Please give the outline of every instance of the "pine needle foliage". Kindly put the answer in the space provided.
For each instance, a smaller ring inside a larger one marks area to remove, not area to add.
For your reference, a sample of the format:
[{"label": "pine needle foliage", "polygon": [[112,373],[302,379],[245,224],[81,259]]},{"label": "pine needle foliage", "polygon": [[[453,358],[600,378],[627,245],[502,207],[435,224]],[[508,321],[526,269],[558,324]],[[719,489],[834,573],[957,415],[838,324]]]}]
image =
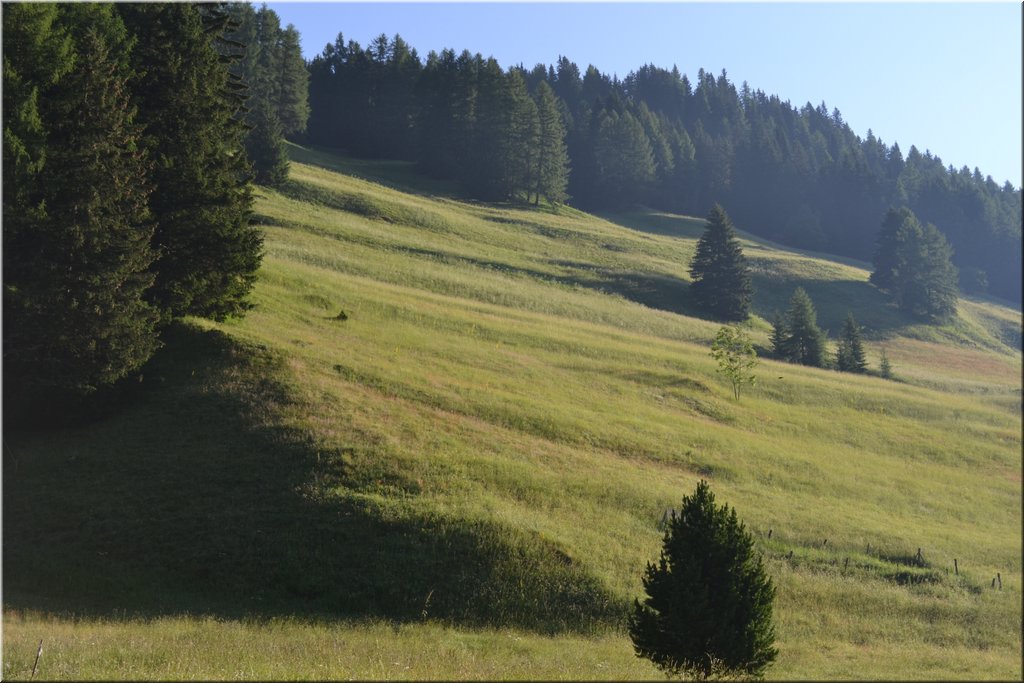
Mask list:
[{"label": "pine needle foliage", "polygon": [[139,119],[146,127],[145,146],[154,162],[152,177],[156,187],[149,201],[157,225],[153,243],[159,253],[155,285],[149,294],[166,318],[194,315],[221,320],[249,309],[247,298],[262,257],[262,234],[250,222],[252,201],[251,170],[241,142],[246,131],[241,118],[244,87],[228,72],[232,58],[218,53],[229,20],[220,7],[181,3],[127,3],[116,7],[139,41],[131,56],[141,77],[135,82],[134,96],[139,108]]},{"label": "pine needle foliage", "polygon": [[817,325],[816,312],[812,301],[807,293],[802,287],[798,287],[792,294],[786,316],[785,335],[782,357],[788,361],[816,367],[823,367],[826,361],[825,336]]},{"label": "pine needle foliage", "polygon": [[754,552],[752,538],[738,518],[735,510],[726,505],[718,506],[707,482],[702,480],[692,495],[684,496],[679,513],[673,512],[664,540],[661,556],[657,563],[648,563],[643,579],[646,596],[642,603],[636,599],[628,627],[636,655],[650,660],[668,675],[683,675],[705,679],[716,676],[740,676],[760,678],[777,656],[772,615],[775,588],[765,572],[760,556]]},{"label": "pine needle foliage", "polygon": [[841,330],[836,359],[836,366],[838,370],[846,372],[861,373],[866,372],[867,365],[865,353],[861,336],[860,328],[857,324],[852,312],[849,312]]},{"label": "pine needle foliage", "polygon": [[785,344],[788,331],[787,332],[785,321],[777,309],[773,314],[770,323],[772,328],[769,338],[773,354],[780,358],[785,358]]},{"label": "pine needle foliage", "polygon": [[749,315],[753,290],[750,272],[732,223],[722,206],[716,203],[709,212],[705,230],[698,242],[695,255],[690,267],[690,274],[692,278],[691,291],[697,304],[710,314],[720,319],[740,321],[745,320]]},{"label": "pine needle foliage", "polygon": [[910,209],[904,207],[897,209],[892,207],[887,213],[880,231],[873,259],[874,270],[869,280],[883,291],[888,292],[900,309],[913,315],[935,321],[942,321],[953,317],[956,312],[959,274],[952,262],[953,251],[943,234],[930,224],[922,224]]},{"label": "pine needle foliage", "polygon": [[881,353],[880,364],[879,368],[880,376],[885,379],[893,379],[892,366],[884,348]]},{"label": "pine needle foliage", "polygon": [[[5,29],[31,36],[30,44],[50,44],[66,48],[64,63],[36,82],[36,93],[25,102],[32,117],[22,117],[25,146],[14,154],[11,192],[4,195],[4,340],[5,386],[18,387],[20,402],[39,397],[84,396],[127,375],[147,361],[159,345],[156,332],[157,312],[143,299],[154,278],[149,270],[155,258],[149,243],[155,229],[146,202],[152,187],[147,176],[149,162],[138,144],[141,133],[129,95],[131,73],[125,58],[131,42],[119,17],[106,5],[80,4],[37,8],[22,4],[4,8]],[[19,61],[20,51],[5,52],[5,65],[12,65],[12,76],[31,73]],[[5,130],[5,153],[15,149],[14,118],[11,131]]]}]

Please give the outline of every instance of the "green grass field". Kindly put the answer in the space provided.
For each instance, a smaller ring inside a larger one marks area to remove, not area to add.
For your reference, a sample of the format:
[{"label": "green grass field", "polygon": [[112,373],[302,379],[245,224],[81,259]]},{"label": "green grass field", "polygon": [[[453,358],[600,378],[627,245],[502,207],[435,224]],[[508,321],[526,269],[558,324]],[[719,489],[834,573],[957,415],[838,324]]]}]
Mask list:
[{"label": "green grass field", "polygon": [[757,289],[749,330],[759,347],[768,347],[768,317],[801,285],[812,295],[822,327],[836,334],[849,309],[865,327],[871,367],[885,348],[898,382],[762,360],[756,384],[737,401],[708,354],[718,324],[695,317],[687,292],[688,264],[704,221],[640,210],[598,218],[572,210],[489,205],[461,200],[450,186],[418,178],[408,164],[362,162],[292,146],[292,179],[278,191],[260,189],[256,214],[266,233],[266,255],[248,316],[223,324],[191,319],[169,329],[166,345],[106,417],[89,425],[48,432],[4,434],[3,677],[28,679],[43,640],[36,679],[412,678],[658,679],[661,673],[635,656],[623,627],[646,562],[658,556],[661,516],[704,477],[751,529],[777,587],[775,617],[780,655],[768,678],[1021,679],[1022,610],[1021,313],[990,300],[962,300],[957,320],[935,328],[904,318],[868,283],[868,265],[789,250],[743,234]]}]

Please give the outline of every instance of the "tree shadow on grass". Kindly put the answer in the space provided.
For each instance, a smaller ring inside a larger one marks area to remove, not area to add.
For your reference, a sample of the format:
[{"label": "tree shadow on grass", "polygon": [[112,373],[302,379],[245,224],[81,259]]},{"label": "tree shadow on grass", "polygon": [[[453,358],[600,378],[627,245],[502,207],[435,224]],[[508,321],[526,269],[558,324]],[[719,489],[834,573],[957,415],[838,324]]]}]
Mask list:
[{"label": "tree shadow on grass", "polygon": [[[307,434],[280,426],[281,409],[290,405],[288,388],[274,378],[283,373],[282,361],[264,349],[240,344],[221,333],[178,324],[167,333],[167,345],[147,367],[126,408],[92,425],[43,433],[5,434],[3,519],[4,605],[9,608],[103,617],[205,614],[228,618],[290,616],[313,618],[379,618],[408,621],[430,618],[456,624],[513,626],[543,632],[586,629],[619,620],[626,608],[580,565],[548,540],[502,524],[398,513],[358,494],[344,466],[344,454],[320,452]],[[398,497],[416,495],[419,487],[396,476],[392,483]]]}]

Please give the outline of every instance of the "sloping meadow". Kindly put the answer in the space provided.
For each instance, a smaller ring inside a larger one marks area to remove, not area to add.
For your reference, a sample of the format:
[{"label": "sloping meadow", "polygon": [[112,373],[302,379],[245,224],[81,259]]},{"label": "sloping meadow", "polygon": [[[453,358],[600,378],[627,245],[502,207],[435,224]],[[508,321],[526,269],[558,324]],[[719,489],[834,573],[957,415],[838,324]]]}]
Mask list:
[{"label": "sloping meadow", "polygon": [[268,249],[249,315],[223,325],[194,320],[177,327],[128,406],[97,424],[60,434],[11,435],[4,455],[5,677],[29,677],[40,639],[51,643],[39,662],[39,677],[468,678],[634,678],[660,675],[635,656],[623,628],[645,564],[658,556],[662,518],[703,477],[753,532],[777,588],[776,625],[780,656],[769,678],[1019,678],[1021,674],[1021,442],[1019,314],[990,301],[963,302],[961,318],[940,329],[902,319],[869,285],[863,264],[833,262],[745,238],[758,290],[750,332],[762,348],[769,346],[766,319],[801,284],[816,302],[824,328],[852,311],[865,325],[871,366],[885,348],[900,382],[762,360],[756,384],[737,401],[708,354],[718,324],[697,318],[687,295],[688,265],[703,221],[641,211],[602,219],[567,209],[511,207],[464,202],[419,181],[406,165],[362,163],[293,147],[292,179],[277,191],[261,189],[257,209]]}]

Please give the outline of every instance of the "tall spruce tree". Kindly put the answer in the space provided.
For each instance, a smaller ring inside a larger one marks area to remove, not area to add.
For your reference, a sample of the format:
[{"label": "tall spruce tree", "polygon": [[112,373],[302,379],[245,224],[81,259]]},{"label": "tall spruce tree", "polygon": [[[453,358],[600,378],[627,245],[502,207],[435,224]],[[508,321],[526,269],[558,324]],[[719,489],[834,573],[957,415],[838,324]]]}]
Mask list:
[{"label": "tall spruce tree", "polygon": [[245,311],[262,255],[262,235],[250,221],[252,201],[251,174],[242,143],[246,130],[241,118],[244,88],[229,73],[230,57],[221,54],[221,42],[229,20],[220,7],[173,3],[135,3],[115,6],[138,41],[132,59],[140,77],[134,82],[133,95],[139,106],[139,121],[146,126],[144,144],[154,162],[152,177],[156,186],[149,205],[157,224],[154,245],[159,254],[156,282],[150,296],[165,316],[196,315],[219,319]]},{"label": "tall spruce tree", "polygon": [[790,300],[786,316],[786,332],[782,355],[786,360],[815,367],[823,367],[826,359],[825,350],[825,335],[817,326],[815,309],[809,296],[802,287],[797,287]]},{"label": "tall spruce tree", "polygon": [[774,311],[770,322],[772,329],[770,335],[770,342],[772,349],[772,353],[779,358],[785,358],[786,354],[786,350],[785,346],[788,333],[784,319],[778,311]]},{"label": "tall spruce tree", "polygon": [[512,114],[508,121],[508,129],[511,169],[507,194],[512,197],[523,191],[528,201],[530,191],[536,186],[537,180],[539,149],[539,126],[537,105],[529,95],[523,74],[520,70],[513,70],[508,73],[510,102]]},{"label": "tall spruce tree", "polygon": [[309,74],[302,56],[299,31],[290,23],[282,32],[280,38],[281,59],[280,65],[277,114],[281,123],[283,136],[290,138],[305,132],[310,111],[308,99],[309,81]]},{"label": "tall spruce tree", "polygon": [[[110,384],[140,367],[157,348],[157,311],[143,299],[151,283],[153,222],[147,209],[149,163],[139,144],[140,131],[129,96],[130,69],[126,57],[132,45],[123,24],[110,5],[71,4],[43,6],[17,5],[4,7],[4,86],[12,82],[12,90],[26,87],[36,95],[23,103],[11,123],[32,109],[33,151],[14,156],[14,174],[4,180],[4,357],[5,387],[18,386],[19,402],[86,394]],[[61,63],[44,68],[20,63],[26,45],[58,47]],[[27,214],[7,213],[27,197]],[[11,45],[13,36],[29,38],[27,43]],[[37,160],[26,167],[25,154]]]},{"label": "tall spruce tree", "polygon": [[645,200],[647,190],[654,181],[656,168],[653,150],[640,122],[627,110],[617,111],[613,104],[613,108],[600,112],[596,119],[596,128],[592,131],[594,168],[595,204],[607,206],[638,203]]},{"label": "tall spruce tree", "polygon": [[727,320],[745,320],[749,315],[753,290],[750,272],[731,221],[725,211],[719,204],[715,204],[709,212],[705,230],[698,242],[695,255],[690,267],[690,274],[692,278],[691,291],[695,302],[703,309],[715,317]]},{"label": "tall spruce tree", "polygon": [[[255,181],[261,185],[278,186],[287,179],[289,164],[285,142],[286,128],[282,116],[289,116],[289,128],[304,129],[308,115],[305,102],[308,76],[300,54],[301,75],[295,74],[294,57],[290,51],[297,49],[297,34],[292,27],[290,38],[295,45],[285,46],[285,33],[281,30],[278,15],[264,5],[257,11],[248,3],[230,3],[225,8],[230,21],[225,38],[226,54],[234,58],[229,69],[245,88],[245,120],[248,130],[244,138],[244,147],[252,165]],[[291,83],[292,77],[302,83]]]},{"label": "tall spruce tree", "polygon": [[944,236],[931,224],[922,225],[909,208],[890,208],[884,220],[878,239],[873,261],[874,270],[869,281],[890,294],[899,308],[916,316],[939,320],[951,317],[956,313],[958,273],[952,262],[952,250]]},{"label": "tall spruce tree", "polygon": [[860,328],[857,324],[852,312],[849,312],[841,330],[836,360],[836,367],[841,371],[857,373],[865,373],[867,368],[866,357],[861,336]]},{"label": "tall spruce tree", "polygon": [[713,676],[740,676],[760,678],[777,656],[772,615],[775,590],[759,555],[755,553],[752,538],[738,518],[735,510],[726,505],[718,506],[707,482],[701,480],[692,496],[684,496],[678,515],[673,511],[658,564],[648,563],[643,579],[646,596],[643,602],[636,601],[628,624],[637,657],[647,658],[670,675],[683,674],[703,679]]},{"label": "tall spruce tree", "polygon": [[[35,267],[24,260],[31,252],[30,246],[38,223],[46,217],[44,185],[39,179],[47,157],[46,130],[40,111],[41,97],[75,66],[75,56],[71,37],[59,20],[60,6],[53,3],[13,3],[3,8],[3,211],[3,266],[6,298],[10,284],[32,277]],[[9,324],[4,324],[5,341],[11,329]],[[5,299],[5,316],[10,310]]]},{"label": "tall spruce tree", "polygon": [[281,125],[271,104],[262,98],[255,98],[255,104],[249,115],[251,128],[245,138],[245,147],[248,157],[252,163],[255,181],[260,184],[273,187],[281,185],[288,179],[289,160]]},{"label": "tall spruce tree", "polygon": [[566,191],[569,173],[569,163],[567,149],[565,142],[565,131],[554,93],[546,81],[540,81],[534,95],[537,109],[539,129],[536,158],[535,184],[532,188],[535,194],[535,206],[542,195],[553,204],[565,202],[568,198]]}]

